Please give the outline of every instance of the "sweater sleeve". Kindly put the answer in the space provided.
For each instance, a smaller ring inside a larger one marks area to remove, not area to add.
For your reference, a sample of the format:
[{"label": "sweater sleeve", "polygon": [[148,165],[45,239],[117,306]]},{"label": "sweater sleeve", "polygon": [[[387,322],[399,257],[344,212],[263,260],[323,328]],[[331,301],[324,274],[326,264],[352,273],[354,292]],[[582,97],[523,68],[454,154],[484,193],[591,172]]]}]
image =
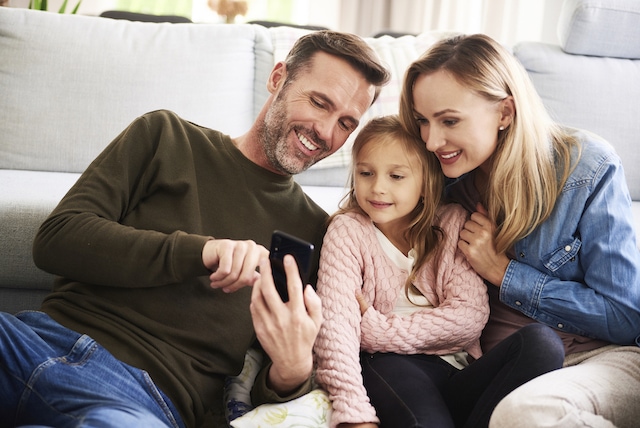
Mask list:
[{"label": "sweater sleeve", "polygon": [[144,287],[165,285],[208,273],[202,262],[202,249],[208,237],[169,229],[162,216],[156,216],[153,230],[148,226],[144,229],[133,226],[143,211],[140,207],[152,195],[167,195],[162,206],[152,207],[158,212],[166,212],[168,216],[176,216],[174,203],[184,192],[184,180],[181,176],[189,163],[190,149],[186,147],[188,139],[177,117],[165,112],[156,112],[138,118],[105,149],[87,169],[39,229],[33,248],[34,259],[39,268],[54,274],[91,284],[127,287]]},{"label": "sweater sleeve", "polygon": [[318,293],[322,300],[324,320],[315,344],[315,352],[317,365],[316,380],[329,394],[332,401],[333,409],[330,426],[334,427],[341,423],[360,423],[369,422],[378,423],[374,408],[370,403],[363,383],[359,359],[360,347],[360,310],[354,294],[362,286],[363,255],[361,251],[367,244],[363,239],[362,226],[351,217],[340,215],[335,218],[330,225],[324,239],[320,262],[318,284]]},{"label": "sweater sleeve", "polygon": [[422,353],[443,355],[465,350],[475,358],[480,357],[479,338],[482,330],[488,319],[489,311],[488,298],[485,285],[481,279],[473,270],[457,246],[458,236],[466,218],[466,213],[457,205],[450,205],[440,211],[441,225],[444,232],[442,257],[435,273],[431,262],[421,270],[416,285],[429,300],[433,307],[426,307],[407,316],[399,316],[392,312],[384,313],[371,306],[364,315],[362,321],[362,348],[369,352],[392,352],[402,354],[411,354]]}]

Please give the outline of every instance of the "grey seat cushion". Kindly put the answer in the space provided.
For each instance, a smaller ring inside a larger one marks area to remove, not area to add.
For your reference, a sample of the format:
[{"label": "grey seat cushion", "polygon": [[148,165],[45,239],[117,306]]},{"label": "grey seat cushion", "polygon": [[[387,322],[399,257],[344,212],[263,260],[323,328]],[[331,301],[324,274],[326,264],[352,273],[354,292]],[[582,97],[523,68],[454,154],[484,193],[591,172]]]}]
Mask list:
[{"label": "grey seat cushion", "polygon": [[54,276],[37,269],[33,262],[31,255],[32,243],[38,228],[79,176],[79,174],[12,170],[0,170],[0,181],[3,185],[3,190],[0,194],[0,245],[0,287],[43,290],[50,290]]}]

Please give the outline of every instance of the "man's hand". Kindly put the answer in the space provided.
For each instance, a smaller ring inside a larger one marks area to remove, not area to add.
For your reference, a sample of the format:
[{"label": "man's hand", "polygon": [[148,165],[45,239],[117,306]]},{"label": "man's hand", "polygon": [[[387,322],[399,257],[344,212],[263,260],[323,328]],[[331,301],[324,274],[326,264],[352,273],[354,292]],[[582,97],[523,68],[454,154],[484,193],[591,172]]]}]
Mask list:
[{"label": "man's hand", "polygon": [[472,214],[470,218],[465,224],[463,229],[460,233],[460,239],[458,243],[458,247],[463,253],[474,270],[483,278],[498,287],[500,287],[510,260],[505,254],[497,254],[495,246],[495,235],[496,225],[488,216],[486,209],[480,204],[477,205],[477,211]]},{"label": "man's hand", "polygon": [[273,282],[269,260],[263,259],[260,264],[261,277],[253,286],[251,302],[251,312],[257,337],[263,348],[273,361],[268,376],[268,386],[281,396],[287,395],[308,379],[312,373],[313,365],[312,349],[323,320],[321,300],[310,285],[303,288],[295,260],[290,254],[284,257],[284,266],[287,277],[287,286],[290,300],[286,303],[282,302]]},{"label": "man's hand", "polygon": [[261,260],[268,260],[268,249],[250,240],[242,241],[223,239],[214,239],[206,242],[202,252],[203,264],[214,273],[209,276],[211,288],[221,289],[225,292],[233,292],[245,286],[254,284],[260,276],[256,269]]}]

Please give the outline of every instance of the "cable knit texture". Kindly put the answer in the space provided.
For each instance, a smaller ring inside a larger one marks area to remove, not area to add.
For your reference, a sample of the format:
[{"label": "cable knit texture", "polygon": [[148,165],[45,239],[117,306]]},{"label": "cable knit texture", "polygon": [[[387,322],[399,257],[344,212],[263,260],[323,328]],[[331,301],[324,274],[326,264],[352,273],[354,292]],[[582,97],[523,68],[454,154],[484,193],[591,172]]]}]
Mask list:
[{"label": "cable knit texture", "polygon": [[[404,292],[404,284],[410,272],[396,266],[385,254],[376,237],[375,227],[369,218],[359,214],[350,213],[337,216],[330,225],[324,239],[319,272],[318,292],[323,302],[324,321],[315,345],[317,364],[316,381],[329,392],[333,407],[331,428],[343,423],[379,422],[363,385],[359,355],[361,349],[370,352],[392,352],[400,354],[429,354],[444,355],[464,350],[477,359],[481,354],[479,338],[489,314],[487,292],[481,278],[474,272],[457,246],[459,233],[467,217],[466,211],[458,205],[447,205],[439,210],[440,227],[444,230],[443,255],[436,273],[432,262],[420,269],[415,285],[427,298],[433,307],[420,309],[409,316],[400,316],[392,313],[399,292]],[[355,293],[359,288],[371,306],[362,317]]]}]

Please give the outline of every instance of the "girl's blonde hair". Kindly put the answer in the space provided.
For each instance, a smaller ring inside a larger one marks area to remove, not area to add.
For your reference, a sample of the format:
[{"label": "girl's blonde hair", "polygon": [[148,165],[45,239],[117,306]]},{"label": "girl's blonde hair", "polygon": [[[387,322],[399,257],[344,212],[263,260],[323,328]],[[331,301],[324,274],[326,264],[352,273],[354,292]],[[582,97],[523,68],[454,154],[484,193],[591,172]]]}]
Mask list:
[{"label": "girl's blonde hair", "polygon": [[[571,149],[578,144],[566,131],[552,121],[525,70],[513,55],[493,39],[483,34],[461,35],[438,41],[406,70],[400,101],[400,118],[403,126],[411,135],[419,137],[420,133],[413,102],[413,89],[418,76],[444,69],[461,84],[491,102],[498,102],[512,95],[515,109],[511,124],[503,131],[498,132],[498,144],[492,160],[492,167],[489,178],[487,204],[488,215],[497,223],[496,249],[500,252],[506,252],[516,242],[526,236],[549,216],[557,198],[571,170]],[[429,158],[430,168],[440,168],[436,155],[430,154]]]},{"label": "girl's blonde hair", "polygon": [[358,157],[362,150],[368,143],[375,142],[384,144],[390,142],[400,142],[407,155],[418,159],[421,166],[422,182],[421,196],[420,201],[413,211],[411,220],[405,234],[410,246],[416,252],[415,261],[405,287],[407,292],[412,285],[419,268],[424,265],[431,256],[435,257],[434,269],[437,269],[442,230],[438,225],[436,211],[440,205],[444,186],[444,179],[437,164],[435,169],[428,166],[427,161],[429,154],[422,140],[407,133],[402,127],[398,115],[390,115],[372,119],[361,129],[354,141],[351,154],[352,163],[349,180],[349,191],[341,201],[339,210],[330,217],[349,212],[356,212],[367,216],[357,202],[355,191],[355,167]]}]

